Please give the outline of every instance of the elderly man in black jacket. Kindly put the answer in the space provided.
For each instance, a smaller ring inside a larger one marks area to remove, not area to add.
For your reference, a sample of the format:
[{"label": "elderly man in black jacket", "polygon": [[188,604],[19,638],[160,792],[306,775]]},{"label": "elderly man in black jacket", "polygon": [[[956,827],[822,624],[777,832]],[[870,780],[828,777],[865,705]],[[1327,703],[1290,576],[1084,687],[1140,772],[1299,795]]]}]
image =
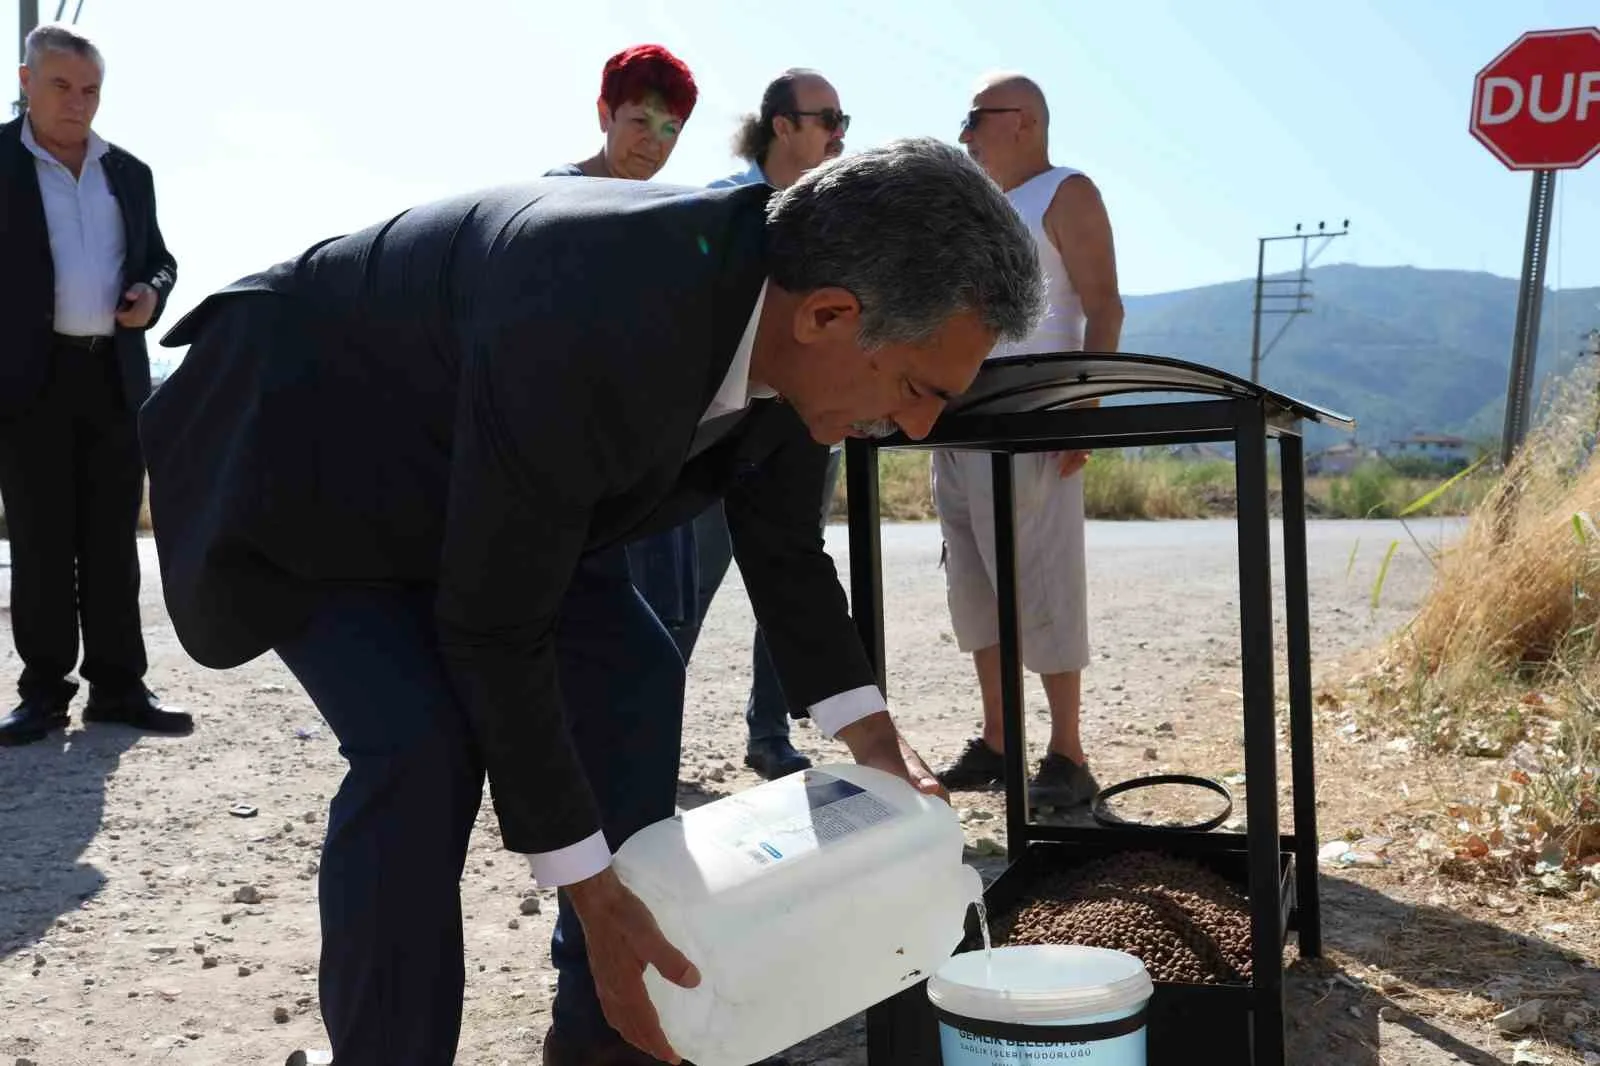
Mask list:
[{"label": "elderly man in black jacket", "polygon": [[189,715],[162,708],[144,684],[147,663],[138,605],[140,578],[135,535],[144,486],[135,415],[152,385],[144,332],[156,322],[175,281],[177,268],[158,227],[152,176],[147,165],[92,132],[105,70],[101,54],[90,41],[69,28],[47,24],[27,36],[21,78],[29,110],[0,129],[0,320],[7,335],[0,343],[0,485],[11,551],[13,636],[23,668],[18,684],[21,704],[0,720],[0,746],[34,742],[65,726],[77,683],[68,678],[76,667],[91,687],[83,718],[172,733],[190,730]]},{"label": "elderly man in black jacket", "polygon": [[336,734],[351,766],[331,809],[321,880],[323,1008],[339,1065],[449,1063],[458,1037],[463,971],[458,881],[486,772],[506,849],[527,855],[539,883],[562,887],[561,979],[544,1057],[551,1064],[674,1061],[641,983],[645,965],[688,985],[697,975],[609,867],[611,854],[634,830],[674,813],[684,667],[670,639],[628,581],[623,544],[679,523],[723,496],[737,559],[791,704],[849,747],[854,758],[939,794],[934,777],[892,724],[815,519],[830,444],[852,434],[927,433],[949,397],[966,389],[995,341],[1027,334],[1042,308],[1032,240],[994,184],[957,149],[924,139],[897,143],[822,167],[789,189],[692,190],[608,179],[552,178],[421,207],[309,251],[210,297],[164,339],[191,349],[141,414],[165,593],[180,641],[203,664],[226,669],[273,649],[299,678]]}]

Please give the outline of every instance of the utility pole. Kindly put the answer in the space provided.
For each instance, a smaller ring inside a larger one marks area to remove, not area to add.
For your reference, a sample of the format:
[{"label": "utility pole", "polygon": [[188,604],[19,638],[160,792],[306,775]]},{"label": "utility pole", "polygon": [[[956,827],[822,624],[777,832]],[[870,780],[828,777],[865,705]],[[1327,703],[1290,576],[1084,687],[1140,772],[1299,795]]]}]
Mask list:
[{"label": "utility pole", "polygon": [[[1302,224],[1296,224],[1294,233],[1258,238],[1258,265],[1254,294],[1253,330],[1250,365],[1250,381],[1259,385],[1261,362],[1283,336],[1295,315],[1310,313],[1309,302],[1311,298],[1308,270],[1333,239],[1349,234],[1349,219],[1344,219],[1338,231],[1327,231],[1325,222],[1318,222],[1316,233],[1302,232]],[[1285,278],[1265,278],[1265,250],[1269,242],[1296,240],[1301,242],[1301,266],[1297,276]],[[1263,352],[1261,342],[1262,319],[1264,315],[1286,316],[1286,320]],[[1289,292],[1266,291],[1268,285],[1293,285],[1295,290]],[[1314,240],[1322,241],[1314,252],[1310,251],[1309,244]],[[1281,301],[1293,301],[1289,306],[1283,306]]]},{"label": "utility pole", "polygon": [[[38,11],[38,0],[18,0],[19,24],[18,47],[18,64],[20,67],[25,60],[25,45],[27,36],[39,24]],[[19,86],[18,96],[13,105],[14,116],[22,115],[25,105]]]}]

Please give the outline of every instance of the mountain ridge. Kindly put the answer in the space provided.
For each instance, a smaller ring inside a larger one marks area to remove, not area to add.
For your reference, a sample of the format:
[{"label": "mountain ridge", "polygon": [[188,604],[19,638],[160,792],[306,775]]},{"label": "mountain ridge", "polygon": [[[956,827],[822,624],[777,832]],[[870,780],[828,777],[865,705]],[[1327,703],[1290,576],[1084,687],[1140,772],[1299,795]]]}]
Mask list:
[{"label": "mountain ridge", "polygon": [[[1308,270],[1311,313],[1295,316],[1274,348],[1268,348],[1286,317],[1262,316],[1262,382],[1270,388],[1356,418],[1359,442],[1381,446],[1414,432],[1447,433],[1490,442],[1500,431],[1519,281],[1480,271],[1332,264]],[[1121,347],[1124,351],[1171,356],[1248,377],[1254,295],[1253,277],[1168,292],[1127,295]],[[1545,291],[1536,374],[1536,392],[1572,366],[1584,348],[1583,333],[1600,325],[1600,287]],[[1307,444],[1322,446],[1351,437],[1347,432],[1311,427]],[[1294,278],[1298,272],[1270,274],[1273,278]]]}]

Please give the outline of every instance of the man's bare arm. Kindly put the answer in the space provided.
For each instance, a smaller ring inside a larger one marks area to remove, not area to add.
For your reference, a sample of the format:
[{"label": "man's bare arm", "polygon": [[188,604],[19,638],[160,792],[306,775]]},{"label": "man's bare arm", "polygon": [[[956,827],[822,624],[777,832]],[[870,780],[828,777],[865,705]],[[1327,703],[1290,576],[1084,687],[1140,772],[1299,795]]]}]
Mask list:
[{"label": "man's bare arm", "polygon": [[[1092,352],[1116,352],[1119,347],[1124,314],[1117,277],[1113,233],[1106,208],[1097,188],[1086,175],[1074,175],[1061,183],[1044,215],[1045,231],[1061,255],[1068,277],[1082,304],[1085,316],[1084,350]],[[1061,454],[1060,474],[1067,478],[1081,469],[1087,460],[1088,452],[1074,451]],[[1077,406],[1099,406],[1098,398]]]},{"label": "man's bare arm", "polygon": [[1061,183],[1044,217],[1046,232],[1059,251],[1070,281],[1082,304],[1085,316],[1084,350],[1094,352],[1114,352],[1118,350],[1124,313],[1117,277],[1113,232],[1106,209],[1098,189],[1087,176],[1076,175]]}]

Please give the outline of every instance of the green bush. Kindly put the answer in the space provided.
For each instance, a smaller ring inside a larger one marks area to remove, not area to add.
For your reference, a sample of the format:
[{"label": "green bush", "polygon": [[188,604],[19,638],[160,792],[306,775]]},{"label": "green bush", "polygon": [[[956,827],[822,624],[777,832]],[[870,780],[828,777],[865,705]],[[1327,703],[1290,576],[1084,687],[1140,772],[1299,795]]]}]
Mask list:
[{"label": "green bush", "polygon": [[1325,508],[1329,516],[1345,518],[1391,518],[1396,514],[1395,494],[1400,478],[1385,463],[1368,463],[1355,468],[1348,477],[1331,482]]}]

